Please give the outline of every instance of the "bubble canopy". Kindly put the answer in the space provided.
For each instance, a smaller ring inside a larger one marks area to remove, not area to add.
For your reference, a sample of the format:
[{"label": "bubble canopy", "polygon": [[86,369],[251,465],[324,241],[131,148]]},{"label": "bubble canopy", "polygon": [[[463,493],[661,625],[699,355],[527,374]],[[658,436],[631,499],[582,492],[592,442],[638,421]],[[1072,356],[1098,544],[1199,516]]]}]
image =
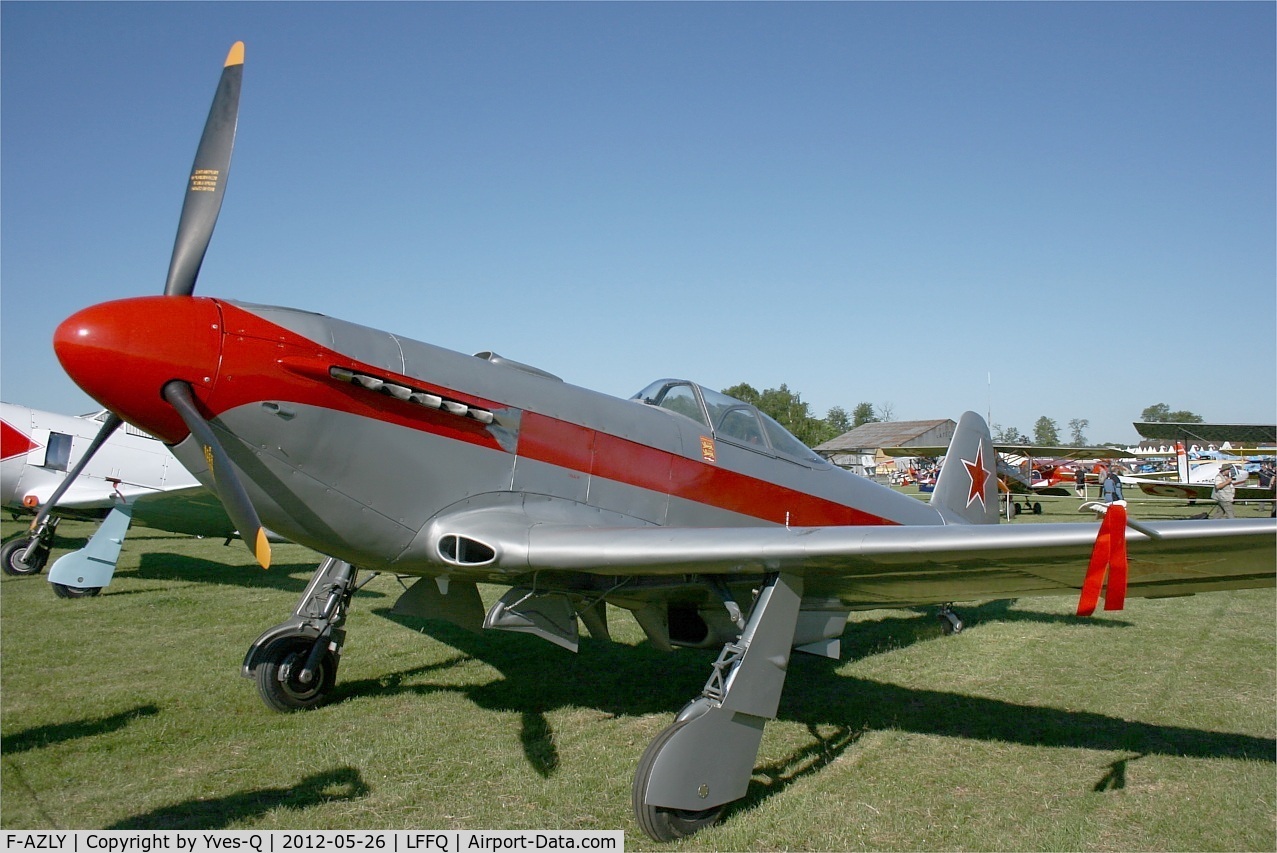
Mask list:
[{"label": "bubble canopy", "polygon": [[747,447],[758,452],[782,456],[808,465],[823,466],[829,464],[773,419],[752,405],[687,380],[661,379],[650,384],[630,399],[667,410],[689,418],[712,431],[714,437]]}]

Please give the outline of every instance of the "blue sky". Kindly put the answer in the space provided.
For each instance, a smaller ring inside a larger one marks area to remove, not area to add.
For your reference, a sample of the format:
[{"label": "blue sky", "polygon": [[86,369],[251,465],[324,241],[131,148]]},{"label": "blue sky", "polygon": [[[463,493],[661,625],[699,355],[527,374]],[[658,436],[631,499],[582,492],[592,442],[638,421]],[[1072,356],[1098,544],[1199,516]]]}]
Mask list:
[{"label": "blue sky", "polygon": [[49,344],[56,324],[87,303],[162,291],[186,176],[227,48],[239,38],[248,46],[238,137],[226,199],[196,293],[314,310],[465,352],[491,349],[595,389],[626,397],[659,376],[689,377],[712,387],[789,385],[822,416],[831,405],[889,404],[897,419],[955,417],[968,408],[1029,433],[1038,417],[1088,420],[1090,441],[1135,441],[1131,422],[1151,403],[1194,411],[1211,421],[1272,422],[1277,418],[1277,30],[1274,3],[637,4],[49,3],[0,4],[0,393],[6,401],[71,413],[95,407],[62,373]]}]

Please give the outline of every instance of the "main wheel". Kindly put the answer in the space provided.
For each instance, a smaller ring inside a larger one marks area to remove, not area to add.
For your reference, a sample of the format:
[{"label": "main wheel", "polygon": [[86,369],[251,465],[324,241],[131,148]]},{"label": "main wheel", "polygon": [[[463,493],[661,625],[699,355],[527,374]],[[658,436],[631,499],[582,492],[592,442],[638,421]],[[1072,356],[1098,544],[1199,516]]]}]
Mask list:
[{"label": "main wheel", "polygon": [[648,805],[645,801],[645,794],[651,772],[662,750],[669,741],[689,720],[682,720],[668,727],[649,744],[638,765],[632,788],[632,801],[636,819],[639,825],[648,836],[659,842],[668,842],[689,836],[716,823],[722,815],[726,804],[699,811],[682,810]]},{"label": "main wheel", "polygon": [[4,544],[0,550],[3,571],[7,574],[18,576],[37,574],[41,571],[48,559],[48,552],[44,550],[33,556],[29,562],[22,559],[22,554],[33,541],[29,538],[22,537]]},{"label": "main wheel", "polygon": [[56,596],[61,598],[70,599],[89,597],[97,596],[101,591],[102,587],[77,587],[56,583],[52,583],[51,585]]},{"label": "main wheel", "polygon": [[312,681],[305,685],[299,677],[314,644],[314,638],[302,636],[290,636],[277,639],[262,650],[255,672],[259,694],[269,708],[284,712],[309,709],[322,704],[335,684],[337,660],[330,650],[325,650],[316,668]]}]

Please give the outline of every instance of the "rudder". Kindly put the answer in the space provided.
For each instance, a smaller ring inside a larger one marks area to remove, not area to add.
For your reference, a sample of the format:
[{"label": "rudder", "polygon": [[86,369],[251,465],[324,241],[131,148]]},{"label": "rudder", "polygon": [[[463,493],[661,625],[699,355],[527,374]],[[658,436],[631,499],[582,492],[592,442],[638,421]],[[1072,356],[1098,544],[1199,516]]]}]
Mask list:
[{"label": "rudder", "polygon": [[996,472],[997,456],[987,424],[977,413],[968,410],[960,418],[929,504],[940,513],[947,523],[995,524],[999,522],[998,492]]}]

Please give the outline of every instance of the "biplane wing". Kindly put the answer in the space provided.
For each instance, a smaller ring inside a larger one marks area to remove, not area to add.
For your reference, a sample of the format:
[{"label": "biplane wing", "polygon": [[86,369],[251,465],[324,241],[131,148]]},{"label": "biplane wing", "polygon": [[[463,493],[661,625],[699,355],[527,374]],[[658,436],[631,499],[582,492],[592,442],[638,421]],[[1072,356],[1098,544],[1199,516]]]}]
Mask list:
[{"label": "biplane wing", "polygon": [[[1072,447],[1037,445],[1028,445],[1001,443],[994,441],[991,445],[998,453],[1040,458],[1085,459],[1113,459],[1132,455],[1126,450],[1109,446],[1076,446]],[[948,445],[929,445],[927,446],[905,446],[880,448],[885,455],[893,457],[942,457],[948,450]]]},{"label": "biplane wing", "polygon": [[[1202,483],[1159,481],[1149,482],[1142,478],[1127,478],[1134,481],[1143,493],[1157,497],[1185,499],[1191,501],[1212,499],[1214,488],[1213,483]],[[1277,501],[1277,496],[1272,488],[1263,489],[1259,486],[1235,486],[1235,501],[1241,502],[1258,501]]]}]

